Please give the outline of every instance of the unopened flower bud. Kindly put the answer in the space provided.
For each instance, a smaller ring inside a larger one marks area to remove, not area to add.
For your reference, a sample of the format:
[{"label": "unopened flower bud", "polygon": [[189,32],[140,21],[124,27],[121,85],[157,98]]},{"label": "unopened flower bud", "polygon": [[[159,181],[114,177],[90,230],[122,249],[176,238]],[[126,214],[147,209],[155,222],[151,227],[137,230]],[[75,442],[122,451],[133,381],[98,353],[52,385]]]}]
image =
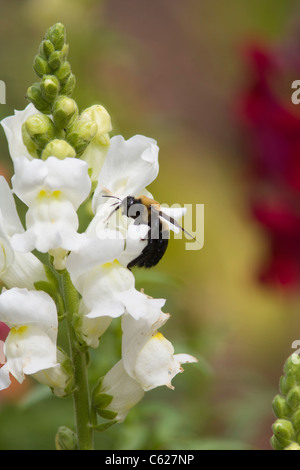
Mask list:
[{"label": "unopened flower bud", "polygon": [[112,129],[112,126],[110,116],[106,109],[100,105],[95,105],[88,108],[81,113],[80,119],[90,120],[97,123],[98,131],[91,143],[88,145],[81,158],[87,162],[89,166],[90,175],[92,182],[97,181],[99,174],[104,162],[110,143],[110,138],[109,133]]},{"label": "unopened flower bud", "polygon": [[58,450],[76,450],[77,448],[77,440],[75,432],[65,426],[61,426],[58,430],[55,440],[56,448]]},{"label": "unopened flower bud", "polygon": [[98,128],[95,122],[78,119],[67,131],[66,137],[69,143],[75,148],[77,155],[81,155],[87,146],[95,136],[97,132]]},{"label": "unopened flower bud", "polygon": [[57,71],[55,72],[57,77],[61,83],[61,84],[65,84],[71,73],[71,67],[68,61],[65,61],[61,63]]},{"label": "unopened flower bud", "polygon": [[26,95],[26,98],[30,101],[31,101],[38,111],[45,114],[50,114],[51,112],[51,106],[44,98],[41,89],[41,84],[37,82],[28,88]]},{"label": "unopened flower bud", "polygon": [[48,60],[48,63],[51,70],[56,71],[62,65],[64,58],[62,52],[60,51],[55,50],[50,56]]},{"label": "unopened flower bud", "polygon": [[61,94],[65,95],[66,96],[71,96],[73,93],[75,87],[76,81],[75,75],[72,73],[71,73],[63,85],[61,89]]},{"label": "unopened flower bud", "polygon": [[297,411],[293,413],[292,418],[292,422],[295,430],[299,432],[300,428],[300,409],[297,410]]},{"label": "unopened flower bud", "polygon": [[295,435],[292,423],[288,420],[284,419],[278,419],[273,425],[272,427],[274,435],[279,443],[284,448],[291,444],[295,439]]},{"label": "unopened flower bud", "polygon": [[65,42],[66,37],[64,24],[60,23],[56,23],[48,29],[45,38],[46,39],[50,40],[51,42],[54,46],[56,50],[61,50]]},{"label": "unopened flower bud", "polygon": [[79,113],[77,104],[74,100],[68,97],[64,96],[60,96],[55,102],[53,106],[52,111],[54,122],[57,128],[64,129],[71,125],[75,120],[78,116]]},{"label": "unopened flower bud", "polygon": [[272,403],[273,410],[277,418],[287,418],[289,415],[291,411],[285,399],[285,398],[280,395],[277,395],[274,399]]},{"label": "unopened flower bud", "polygon": [[57,96],[59,92],[60,88],[60,84],[59,81],[55,75],[45,75],[41,83],[41,91],[45,100],[52,104]]},{"label": "unopened flower bud", "polygon": [[37,146],[42,149],[45,145],[56,137],[55,127],[51,119],[47,116],[43,114],[37,114],[28,118],[25,123],[25,127],[28,134]]},{"label": "unopened flower bud", "polygon": [[286,400],[290,408],[295,409],[299,407],[300,405],[300,388],[299,386],[296,386],[292,387],[287,395]]},{"label": "unopened flower bud", "polygon": [[44,149],[42,153],[41,158],[45,161],[48,157],[53,156],[61,160],[66,158],[69,157],[71,158],[76,156],[76,152],[72,146],[67,142],[65,140],[55,139],[49,142]]},{"label": "unopened flower bud", "polygon": [[299,452],[300,448],[299,444],[295,443],[292,443],[292,444],[285,448],[284,450],[289,451],[298,450]]},{"label": "unopened flower bud", "polygon": [[42,41],[39,48],[39,54],[46,59],[50,57],[50,56],[55,50],[55,48],[51,41],[47,39],[46,39]]},{"label": "unopened flower bud", "polygon": [[47,60],[43,58],[39,55],[36,55],[34,60],[33,67],[36,73],[39,77],[42,77],[50,72],[50,69],[48,65]]},{"label": "unopened flower bud", "polygon": [[107,134],[112,131],[112,127],[111,120],[110,116],[106,109],[101,105],[94,105],[84,110],[81,114],[80,119],[93,121],[97,123],[98,130],[96,135],[94,138],[94,142],[103,145],[109,145],[109,137]]},{"label": "unopened flower bud", "polygon": [[25,124],[25,122],[22,126],[22,136],[23,142],[31,156],[35,158],[38,158],[37,147],[27,132]]}]

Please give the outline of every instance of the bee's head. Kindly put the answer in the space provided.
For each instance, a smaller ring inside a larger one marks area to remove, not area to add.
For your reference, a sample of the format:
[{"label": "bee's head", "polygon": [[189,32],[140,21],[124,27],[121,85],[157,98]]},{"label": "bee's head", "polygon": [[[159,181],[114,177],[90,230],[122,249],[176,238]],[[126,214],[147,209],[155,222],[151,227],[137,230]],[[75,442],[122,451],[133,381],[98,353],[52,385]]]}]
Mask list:
[{"label": "bee's head", "polygon": [[122,212],[126,215],[128,215],[130,207],[137,203],[136,199],[132,196],[126,196],[128,197],[124,198],[120,206],[122,210]]}]

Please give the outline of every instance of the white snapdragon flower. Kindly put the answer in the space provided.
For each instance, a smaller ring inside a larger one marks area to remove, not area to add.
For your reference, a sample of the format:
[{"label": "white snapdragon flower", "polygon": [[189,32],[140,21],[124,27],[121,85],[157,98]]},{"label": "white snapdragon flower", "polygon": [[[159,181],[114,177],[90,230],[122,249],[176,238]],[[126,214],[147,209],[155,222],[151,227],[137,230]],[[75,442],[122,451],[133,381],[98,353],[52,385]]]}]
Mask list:
[{"label": "white snapdragon flower", "polygon": [[108,230],[112,239],[123,239],[124,243],[123,248],[117,259],[125,266],[139,255],[148,243],[145,239],[149,229],[147,225],[134,226],[134,220],[122,215],[116,218],[112,213],[116,199],[102,196],[115,196],[121,200],[128,195],[134,196],[146,192],[145,187],[151,183],[156,177],[159,169],[158,158],[159,149],[155,140],[140,135],[136,135],[126,141],[122,136],[116,136],[111,139],[109,149],[99,175],[97,187],[94,194],[92,205],[95,216],[87,230],[86,234],[89,239],[95,238],[100,240],[107,237]]},{"label": "white snapdragon flower", "polygon": [[[67,260],[67,267],[70,273],[73,284],[81,295],[88,312],[85,317],[92,319],[100,317],[109,317],[116,318],[124,314],[126,311],[136,319],[143,317],[146,313],[154,300],[150,299],[145,295],[135,289],[135,279],[131,271],[124,267],[116,260],[99,265],[82,274],[77,277],[74,275],[75,271]],[[76,263],[75,266],[78,270],[81,266]],[[163,305],[166,300],[162,300]],[[72,257],[69,258],[73,261]]]},{"label": "white snapdragon flower", "polygon": [[[93,228],[97,236],[101,238],[101,232],[107,228],[121,233],[125,240],[125,247],[118,259],[122,265],[127,266],[130,262],[138,257],[146,246],[148,236],[159,237],[158,233],[151,233],[148,225],[137,223],[131,218],[113,211],[116,205],[129,196],[137,199],[141,196],[147,196],[153,199],[146,187],[156,179],[159,169],[158,158],[159,148],[155,140],[141,135],[137,135],[126,141],[122,136],[116,136],[111,139],[111,144],[98,178],[98,184],[93,199],[93,209],[95,216],[92,222]],[[178,232],[179,228],[168,220],[172,217],[176,221],[186,213],[186,208],[167,208],[158,206],[158,210],[166,217],[161,218],[168,229]]]},{"label": "white snapdragon flower", "polygon": [[57,357],[56,344],[58,323],[56,307],[54,301],[45,292],[39,291],[30,291],[26,289],[13,288],[4,292],[0,296],[0,321],[5,323],[11,329],[4,343],[4,353],[6,357],[6,362],[0,370],[0,389],[7,388],[10,384],[9,374],[12,374],[21,384],[25,375],[32,375],[39,371],[53,367],[57,365]]},{"label": "white snapdragon flower", "polygon": [[114,136],[111,140],[110,146],[105,161],[99,174],[98,183],[93,200],[93,209],[95,214],[99,206],[107,201],[101,196],[109,194],[118,197],[122,199],[127,196],[136,196],[142,194],[147,186],[154,181],[158,174],[159,169],[158,158],[159,148],[155,140],[141,135],[136,135],[126,141],[122,136]]},{"label": "white snapdragon flower", "polygon": [[14,199],[10,188],[4,177],[0,176],[0,278],[7,288],[16,287],[34,289],[34,283],[42,280],[46,280],[46,276],[43,265],[32,253],[21,253],[14,251],[11,245],[11,239],[16,234],[24,234],[24,229],[18,215]]},{"label": "white snapdragon flower", "polygon": [[172,345],[161,333],[157,331],[169,319],[170,315],[162,312],[160,302],[156,299],[152,299],[155,304],[155,308],[149,309],[148,314],[137,321],[127,314],[122,317],[122,327],[123,331],[122,348],[122,357],[125,369],[129,376],[134,379],[140,384],[145,392],[159,386],[165,385],[170,388],[173,388],[171,382],[175,375],[183,370],[181,366],[182,363],[188,363],[198,361],[193,357],[186,354],[174,354],[174,349]]},{"label": "white snapdragon flower", "polygon": [[1,122],[2,127],[3,127],[8,143],[10,155],[13,161],[20,156],[25,156],[28,160],[32,160],[33,158],[28,151],[23,141],[22,134],[22,127],[28,118],[39,113],[39,112],[31,102],[23,111],[19,111],[15,110],[15,115],[4,118]]},{"label": "white snapdragon flower", "polygon": [[186,354],[174,354],[174,349],[172,345],[162,334],[156,331],[168,320],[169,315],[162,312],[160,301],[156,301],[156,306],[137,322],[127,313],[122,318],[123,337],[122,342],[122,358],[105,376],[101,385],[100,394],[106,394],[114,397],[106,409],[113,412],[117,413],[116,420],[122,422],[130,410],[143,396],[145,392],[163,385],[173,389],[171,382],[175,375],[183,371],[181,364],[197,362],[194,357]]},{"label": "white snapdragon flower", "polygon": [[77,249],[82,237],[77,233],[78,227],[78,217],[76,212],[81,203],[86,199],[90,192],[91,184],[88,174],[88,165],[81,160],[69,158],[62,160],[50,156],[46,161],[35,159],[30,161],[25,157],[18,157],[15,161],[15,174],[12,179],[13,188],[16,194],[29,208],[26,215],[26,225],[27,229],[25,233],[14,235],[12,239],[12,246],[19,251],[30,251],[35,248],[41,252],[62,248],[68,250]]}]

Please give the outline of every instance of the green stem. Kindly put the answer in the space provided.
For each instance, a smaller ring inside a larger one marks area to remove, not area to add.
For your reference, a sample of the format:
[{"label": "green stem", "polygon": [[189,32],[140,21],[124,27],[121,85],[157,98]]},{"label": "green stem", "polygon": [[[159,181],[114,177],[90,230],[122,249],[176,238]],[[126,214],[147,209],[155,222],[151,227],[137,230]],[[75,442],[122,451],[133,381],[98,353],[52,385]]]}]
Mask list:
[{"label": "green stem", "polygon": [[78,450],[93,450],[93,432],[91,424],[90,407],[90,397],[87,370],[86,350],[81,348],[77,340],[73,325],[73,315],[77,312],[78,306],[78,294],[71,281],[67,271],[63,273],[61,287],[65,304],[67,325],[69,340],[70,354],[74,369],[74,389],[73,396],[78,445]]}]

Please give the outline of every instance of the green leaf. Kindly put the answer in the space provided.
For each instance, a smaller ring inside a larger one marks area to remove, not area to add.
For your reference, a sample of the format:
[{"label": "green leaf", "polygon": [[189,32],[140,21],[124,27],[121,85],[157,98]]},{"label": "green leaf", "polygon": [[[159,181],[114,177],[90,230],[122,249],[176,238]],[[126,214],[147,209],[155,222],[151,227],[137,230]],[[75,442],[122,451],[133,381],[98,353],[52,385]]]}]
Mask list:
[{"label": "green leaf", "polygon": [[93,426],[93,430],[99,432],[103,432],[105,431],[113,425],[117,423],[117,421],[116,420],[100,424]]}]

